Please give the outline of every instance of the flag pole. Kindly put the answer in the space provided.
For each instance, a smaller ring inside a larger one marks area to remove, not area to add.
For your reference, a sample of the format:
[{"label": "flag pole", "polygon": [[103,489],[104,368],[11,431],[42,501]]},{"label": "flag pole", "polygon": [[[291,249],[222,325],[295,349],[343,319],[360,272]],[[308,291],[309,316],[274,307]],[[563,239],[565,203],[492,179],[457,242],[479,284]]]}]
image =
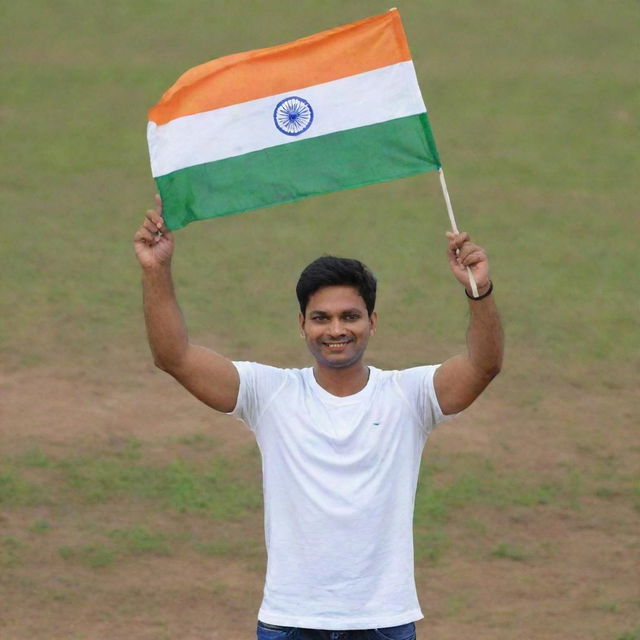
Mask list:
[{"label": "flag pole", "polygon": [[[441,186],[445,201],[452,230],[455,234],[459,233],[455,219],[453,210],[442,167],[440,167],[438,171]],[[469,279],[473,297],[477,298],[479,295],[475,279],[469,267],[466,267]]]}]

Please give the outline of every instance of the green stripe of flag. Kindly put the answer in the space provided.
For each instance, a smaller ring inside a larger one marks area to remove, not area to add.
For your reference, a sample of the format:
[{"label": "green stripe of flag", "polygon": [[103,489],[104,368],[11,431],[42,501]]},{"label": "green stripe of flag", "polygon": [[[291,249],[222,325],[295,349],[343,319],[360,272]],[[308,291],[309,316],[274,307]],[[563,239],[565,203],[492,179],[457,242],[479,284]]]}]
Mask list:
[{"label": "green stripe of flag", "polygon": [[440,163],[434,139],[426,113],[416,115],[300,141],[184,169],[156,178],[157,186],[162,199],[165,222],[169,229],[176,230],[193,221],[238,213],[253,209],[296,200],[311,196],[390,180],[440,168]]}]

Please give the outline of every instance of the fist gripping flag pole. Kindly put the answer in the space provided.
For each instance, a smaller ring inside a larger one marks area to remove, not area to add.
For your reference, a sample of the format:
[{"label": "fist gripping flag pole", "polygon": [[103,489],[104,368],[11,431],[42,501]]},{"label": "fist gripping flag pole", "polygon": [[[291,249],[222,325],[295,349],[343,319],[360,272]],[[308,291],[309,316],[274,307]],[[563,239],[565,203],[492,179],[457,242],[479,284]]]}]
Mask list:
[{"label": "fist gripping flag pole", "polygon": [[[162,200],[166,226],[173,231],[194,221],[233,214],[317,195],[391,180],[428,171],[439,171],[448,208],[450,204],[434,139],[398,10],[393,10],[277,46],[230,55],[207,62],[186,71],[150,110],[147,134],[152,173]],[[451,213],[453,231],[457,230]]]},{"label": "fist gripping flag pole", "polygon": [[[441,187],[445,201],[446,206],[451,225],[452,231],[455,233],[459,233],[455,218],[443,171],[442,166],[438,170]],[[479,294],[476,281],[470,268],[468,266],[466,269],[472,291],[473,298],[478,298]]]}]

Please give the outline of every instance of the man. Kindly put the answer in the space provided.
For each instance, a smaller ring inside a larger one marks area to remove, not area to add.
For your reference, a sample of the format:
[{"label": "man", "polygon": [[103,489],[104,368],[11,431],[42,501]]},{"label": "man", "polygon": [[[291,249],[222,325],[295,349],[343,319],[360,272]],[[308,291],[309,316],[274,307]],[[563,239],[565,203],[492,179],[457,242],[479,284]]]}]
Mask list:
[{"label": "man", "polygon": [[[296,290],[300,305],[299,328],[315,361],[312,369],[281,369],[250,362],[235,362],[190,342],[174,292],[170,268],[173,251],[173,237],[164,227],[159,197],[155,210],[149,210],[133,241],[143,274],[144,311],[149,341],[155,362],[207,405],[243,420],[255,434],[262,455],[266,545],[268,554],[267,576],[257,630],[258,640],[362,639],[414,640],[416,620],[422,618],[414,584],[412,528],[413,507],[422,449],[433,426],[468,407],[501,369],[503,346],[502,329],[492,294],[487,255],[463,233],[447,233],[450,270],[468,293],[470,314],[466,351],[437,366],[426,366],[397,371],[383,371],[363,363],[368,340],[376,332],[376,280],[359,261],[325,256],[311,263],[301,274]],[[480,296],[471,298],[467,266],[473,272]]]}]

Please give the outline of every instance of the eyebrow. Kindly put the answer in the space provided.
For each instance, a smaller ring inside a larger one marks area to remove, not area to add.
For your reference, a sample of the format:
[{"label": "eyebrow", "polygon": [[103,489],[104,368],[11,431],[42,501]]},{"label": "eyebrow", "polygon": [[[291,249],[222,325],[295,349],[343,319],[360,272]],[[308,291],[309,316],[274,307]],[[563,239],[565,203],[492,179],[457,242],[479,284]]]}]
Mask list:
[{"label": "eyebrow", "polygon": [[[350,308],[340,311],[340,315],[356,313],[361,314],[364,312],[358,308]],[[322,310],[313,309],[309,311],[310,315],[314,314],[323,315],[329,315],[329,312]]]}]

